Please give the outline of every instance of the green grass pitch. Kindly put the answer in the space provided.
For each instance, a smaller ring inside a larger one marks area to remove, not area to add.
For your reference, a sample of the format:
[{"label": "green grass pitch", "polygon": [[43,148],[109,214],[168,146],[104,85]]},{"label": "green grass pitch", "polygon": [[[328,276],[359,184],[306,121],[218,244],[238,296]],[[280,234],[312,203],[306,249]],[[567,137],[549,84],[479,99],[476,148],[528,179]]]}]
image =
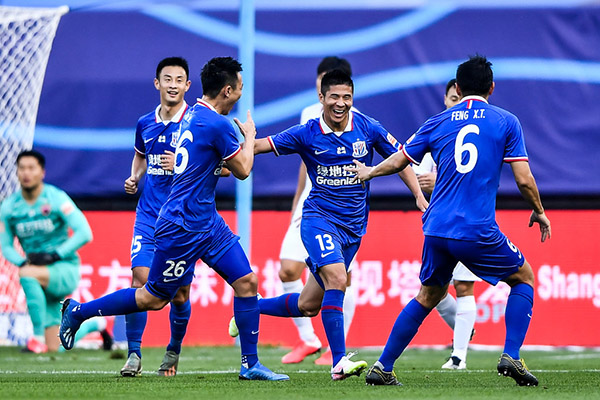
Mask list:
[{"label": "green grass pitch", "polygon": [[[154,376],[165,350],[155,348],[143,349],[143,361],[144,373],[138,378],[121,378],[119,371],[125,360],[123,351],[78,350],[52,355],[23,354],[18,348],[0,347],[0,398],[4,400],[13,399],[177,399],[235,399],[244,400],[297,399],[326,400],[349,399],[501,399],[600,399],[600,352],[592,350],[580,351],[555,350],[551,351],[522,351],[527,363],[540,382],[540,387],[517,387],[512,379],[498,376],[495,370],[499,352],[475,350],[469,352],[468,371],[442,371],[440,367],[449,354],[449,350],[432,350],[410,349],[397,361],[395,370],[404,387],[374,387],[365,385],[364,375],[337,382],[331,382],[328,367],[314,365],[315,355],[297,365],[282,365],[280,359],[287,349],[271,347],[261,347],[258,352],[262,362],[272,369],[289,374],[291,379],[286,382],[254,382],[238,380],[239,347],[183,347],[178,376],[166,378]],[[371,365],[378,357],[380,350],[361,350],[356,358],[364,359]]]}]

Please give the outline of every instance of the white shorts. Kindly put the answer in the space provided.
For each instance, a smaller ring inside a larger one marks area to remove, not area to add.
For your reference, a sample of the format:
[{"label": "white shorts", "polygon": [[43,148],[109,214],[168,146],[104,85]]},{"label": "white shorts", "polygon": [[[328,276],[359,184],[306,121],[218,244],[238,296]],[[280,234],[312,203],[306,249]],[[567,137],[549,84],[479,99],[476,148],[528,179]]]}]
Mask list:
[{"label": "white shorts", "polygon": [[292,221],[289,226],[282,243],[279,258],[281,260],[285,259],[300,262],[304,262],[308,256],[308,254],[301,240],[300,228],[301,218]]},{"label": "white shorts", "polygon": [[476,282],[483,281],[474,274],[463,264],[459,262],[454,269],[452,279],[455,280],[462,281]]}]

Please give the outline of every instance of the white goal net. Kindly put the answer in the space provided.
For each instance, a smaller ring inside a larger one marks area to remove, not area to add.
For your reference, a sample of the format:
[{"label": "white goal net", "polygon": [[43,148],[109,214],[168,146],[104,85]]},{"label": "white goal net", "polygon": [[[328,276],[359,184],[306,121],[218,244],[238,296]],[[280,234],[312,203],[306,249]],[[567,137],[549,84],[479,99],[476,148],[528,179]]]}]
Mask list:
[{"label": "white goal net", "polygon": [[[0,202],[9,195],[14,192],[18,185],[15,162],[19,151],[32,148],[35,124],[43,81],[50,52],[60,18],[68,11],[68,7],[52,8],[0,7]],[[0,256],[0,344],[23,344],[31,330],[31,325],[27,312],[24,296],[19,283],[17,268],[9,263]]]}]

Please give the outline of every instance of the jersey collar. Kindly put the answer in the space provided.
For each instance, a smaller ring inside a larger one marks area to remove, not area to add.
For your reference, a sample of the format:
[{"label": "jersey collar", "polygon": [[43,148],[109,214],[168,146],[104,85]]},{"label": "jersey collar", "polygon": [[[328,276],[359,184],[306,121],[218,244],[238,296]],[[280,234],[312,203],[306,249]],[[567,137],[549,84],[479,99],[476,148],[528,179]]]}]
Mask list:
[{"label": "jersey collar", "polygon": [[468,95],[470,96],[466,96],[461,99],[460,103],[466,102],[467,103],[467,107],[469,110],[472,106],[474,101],[479,101],[484,102],[487,104],[488,102],[484,97],[476,95]]},{"label": "jersey collar", "polygon": [[353,112],[351,109],[349,112],[349,116],[347,124],[343,132],[335,132],[325,123],[322,113],[319,119],[319,121],[320,127],[323,134],[333,133],[338,137],[342,135],[343,133],[352,131],[353,129]]},{"label": "jersey collar", "polygon": [[205,107],[210,109],[215,112],[217,112],[217,110],[209,103],[205,101],[200,98],[197,98],[197,103]]},{"label": "jersey collar", "polygon": [[166,125],[171,122],[177,123],[181,122],[182,119],[184,114],[188,107],[187,103],[184,101],[182,106],[180,108],[175,114],[170,121],[163,121],[160,116],[160,111],[161,107],[160,103],[155,110],[155,122],[157,123],[161,122],[165,125]]}]

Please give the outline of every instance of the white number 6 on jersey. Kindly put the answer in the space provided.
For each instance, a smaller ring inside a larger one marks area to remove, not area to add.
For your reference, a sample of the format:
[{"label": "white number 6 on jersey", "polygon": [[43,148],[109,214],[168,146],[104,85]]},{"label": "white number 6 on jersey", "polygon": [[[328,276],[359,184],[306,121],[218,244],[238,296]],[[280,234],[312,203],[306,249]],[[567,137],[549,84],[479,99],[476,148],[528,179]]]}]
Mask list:
[{"label": "white number 6 on jersey", "polygon": [[182,146],[183,140],[187,139],[191,142],[193,142],[193,137],[192,133],[187,129],[181,136],[178,141],[175,156],[176,164],[178,159],[178,155],[181,155],[181,163],[174,166],[174,171],[177,175],[183,172],[187,166],[189,159],[189,154],[186,148]]},{"label": "white number 6 on jersey", "polygon": [[[478,125],[470,124],[463,127],[459,132],[456,139],[454,157],[456,166],[456,170],[460,173],[465,174],[471,171],[475,167],[478,157],[478,150],[474,143],[463,143],[464,140],[467,134],[472,133],[479,135],[480,131]],[[465,151],[469,153],[469,160],[466,164],[462,164],[462,155]]]}]

